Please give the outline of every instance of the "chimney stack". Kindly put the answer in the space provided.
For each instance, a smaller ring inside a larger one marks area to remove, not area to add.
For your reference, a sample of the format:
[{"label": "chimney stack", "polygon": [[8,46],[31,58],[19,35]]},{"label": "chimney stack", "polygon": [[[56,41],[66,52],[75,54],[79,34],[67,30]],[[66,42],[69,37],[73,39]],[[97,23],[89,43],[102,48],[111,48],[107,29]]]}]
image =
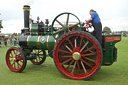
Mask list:
[{"label": "chimney stack", "polygon": [[22,33],[26,33],[29,32],[29,21],[30,9],[31,9],[29,5],[25,5],[23,6],[24,16],[24,30],[23,28]]}]

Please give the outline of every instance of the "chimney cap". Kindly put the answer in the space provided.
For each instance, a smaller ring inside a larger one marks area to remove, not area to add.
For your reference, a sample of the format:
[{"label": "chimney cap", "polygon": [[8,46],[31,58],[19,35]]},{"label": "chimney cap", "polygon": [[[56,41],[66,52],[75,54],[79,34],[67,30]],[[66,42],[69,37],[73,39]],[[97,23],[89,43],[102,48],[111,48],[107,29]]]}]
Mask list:
[{"label": "chimney cap", "polygon": [[30,9],[30,6],[28,5],[24,5],[24,7],[29,7]]}]

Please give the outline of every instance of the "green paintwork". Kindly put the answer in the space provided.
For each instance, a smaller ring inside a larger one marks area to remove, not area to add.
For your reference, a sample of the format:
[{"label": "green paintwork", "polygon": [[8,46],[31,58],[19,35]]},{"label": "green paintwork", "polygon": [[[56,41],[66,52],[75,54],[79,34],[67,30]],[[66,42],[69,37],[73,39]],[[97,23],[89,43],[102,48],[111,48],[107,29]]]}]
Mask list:
[{"label": "green paintwork", "polygon": [[29,48],[33,48],[37,46],[37,40],[38,36],[31,36],[29,39]]},{"label": "green paintwork", "polygon": [[[53,37],[54,36],[48,35],[39,36],[33,35],[32,37],[31,35],[28,41],[29,43],[29,48],[34,49],[32,48],[36,48],[44,50],[52,50],[54,48],[55,40]],[[39,42],[36,41],[38,41],[38,37],[39,37]]]},{"label": "green paintwork", "polygon": [[120,41],[121,41],[121,35],[110,35],[108,36],[103,36],[106,38],[104,39],[109,38],[120,37],[120,40],[108,41],[105,40],[105,48],[103,48],[103,60],[102,65],[110,65],[114,62],[115,62],[113,54],[114,53],[113,50],[115,47],[116,49],[115,44]]},{"label": "green paintwork", "polygon": [[[81,24],[80,19],[75,15],[71,13],[67,12],[63,12],[65,13],[62,13],[55,17],[55,18],[52,23],[51,28],[51,33],[56,40],[58,40],[64,33],[64,32],[61,32],[62,34],[59,33],[59,34],[58,38],[54,37],[57,35],[53,33],[55,32],[53,31],[54,27],[54,25],[55,21],[56,23],[57,18],[61,16],[62,15],[67,14],[68,15],[72,15],[77,19],[80,26],[80,30],[79,28],[80,31],[82,27]],[[65,26],[60,29],[64,29],[65,32],[66,33],[67,31],[68,33],[69,28],[68,30],[68,26]]]},{"label": "green paintwork", "polygon": [[32,24],[31,31],[30,29],[31,33],[38,33],[38,24]]},{"label": "green paintwork", "polygon": [[31,51],[31,49],[22,49],[23,52],[25,56],[30,55]]}]

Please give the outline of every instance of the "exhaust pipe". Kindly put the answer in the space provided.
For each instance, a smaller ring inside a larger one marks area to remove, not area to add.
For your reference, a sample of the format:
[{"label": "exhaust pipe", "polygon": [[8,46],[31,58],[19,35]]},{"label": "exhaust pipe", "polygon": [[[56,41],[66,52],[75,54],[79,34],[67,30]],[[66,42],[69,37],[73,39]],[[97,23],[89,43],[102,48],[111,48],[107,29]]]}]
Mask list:
[{"label": "exhaust pipe", "polygon": [[29,21],[30,9],[31,9],[29,5],[25,5],[23,6],[24,16],[24,29],[22,29],[22,33],[28,33],[29,31]]}]

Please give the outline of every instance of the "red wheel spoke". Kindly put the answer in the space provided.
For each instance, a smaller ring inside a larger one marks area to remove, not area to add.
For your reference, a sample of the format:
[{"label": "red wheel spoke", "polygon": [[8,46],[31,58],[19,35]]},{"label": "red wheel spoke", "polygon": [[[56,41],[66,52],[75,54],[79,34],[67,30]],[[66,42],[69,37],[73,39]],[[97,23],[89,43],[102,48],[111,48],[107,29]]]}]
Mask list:
[{"label": "red wheel spoke", "polygon": [[68,26],[69,16],[69,14],[67,14],[66,26]]},{"label": "red wheel spoke", "polygon": [[86,47],[89,42],[88,40],[82,48],[81,48],[80,52],[82,52],[82,50]]},{"label": "red wheel spoke", "polygon": [[81,73],[80,70],[79,61],[76,61],[78,70],[79,73]]},{"label": "red wheel spoke", "polygon": [[84,53],[96,47],[93,46],[89,48],[82,52],[83,53]]},{"label": "red wheel spoke", "polygon": [[10,56],[10,58],[14,58],[12,57]]},{"label": "red wheel spoke", "polygon": [[76,65],[76,60],[73,66],[72,72],[71,72],[73,75]]},{"label": "red wheel spoke", "polygon": [[13,58],[13,56],[12,52],[10,53],[12,58]]},{"label": "red wheel spoke", "polygon": [[14,64],[14,68],[16,68],[15,63]]},{"label": "red wheel spoke", "polygon": [[66,54],[71,54],[73,53],[63,50],[59,50],[59,52],[68,53]]},{"label": "red wheel spoke", "polygon": [[21,66],[17,61],[18,67],[19,69]]},{"label": "red wheel spoke", "polygon": [[82,61],[81,60],[81,64],[85,73],[87,73],[87,71]]},{"label": "red wheel spoke", "polygon": [[68,27],[69,29],[73,27],[78,25],[80,23],[77,23]]},{"label": "red wheel spoke", "polygon": [[96,61],[90,58],[86,57],[83,57],[86,59],[95,63],[96,63]]},{"label": "red wheel spoke", "polygon": [[82,57],[87,56],[96,55],[98,53],[95,52],[93,53],[83,54],[81,55]]},{"label": "red wheel spoke", "polygon": [[62,65],[70,61],[71,60],[73,59],[71,58],[68,59],[60,64],[62,64]]},{"label": "red wheel spoke", "polygon": [[90,67],[92,68],[92,66],[91,65],[81,58],[80,60]]},{"label": "red wheel spoke", "polygon": [[61,22],[56,19],[56,23],[57,21],[63,28],[64,26]]},{"label": "red wheel spoke", "polygon": [[20,67],[23,66],[17,62]]},{"label": "red wheel spoke", "polygon": [[77,43],[76,36],[74,40],[75,43],[75,47],[77,47]]},{"label": "red wheel spoke", "polygon": [[82,44],[83,38],[83,36],[80,40],[79,48],[80,46],[80,49]]},{"label": "red wheel spoke", "polygon": [[24,62],[20,60],[21,64],[22,63]]},{"label": "red wheel spoke", "polygon": [[73,48],[74,47],[70,40],[68,39],[67,39],[69,43],[72,47]]},{"label": "red wheel spoke", "polygon": [[67,55],[63,56],[60,57],[64,58],[73,57],[71,56],[73,55]]},{"label": "red wheel spoke", "polygon": [[19,51],[16,51],[16,56],[18,52]]},{"label": "red wheel spoke", "polygon": [[13,66],[15,64],[13,63],[10,65]]},{"label": "red wheel spoke", "polygon": [[10,62],[12,61],[11,59]]},{"label": "red wheel spoke", "polygon": [[64,45],[72,54],[72,50],[65,44]]},{"label": "red wheel spoke", "polygon": [[15,50],[13,50],[14,55],[15,54]]},{"label": "red wheel spoke", "polygon": [[19,69],[18,61],[17,63],[16,61],[17,65],[17,69]]},{"label": "red wheel spoke", "polygon": [[69,64],[67,68],[67,70],[74,61],[74,58]]}]

